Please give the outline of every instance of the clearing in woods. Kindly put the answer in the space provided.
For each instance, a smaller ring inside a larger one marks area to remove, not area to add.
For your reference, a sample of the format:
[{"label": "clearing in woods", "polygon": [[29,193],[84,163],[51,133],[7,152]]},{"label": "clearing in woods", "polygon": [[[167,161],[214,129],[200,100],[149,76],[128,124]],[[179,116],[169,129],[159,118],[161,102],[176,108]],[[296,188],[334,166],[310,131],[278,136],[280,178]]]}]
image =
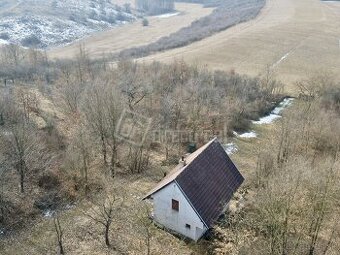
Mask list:
[{"label": "clearing in woods", "polygon": [[99,32],[89,37],[85,38],[67,46],[51,49],[48,53],[49,56],[53,58],[70,58],[76,55],[79,51],[79,45],[82,44],[84,45],[91,58],[96,57],[101,57],[105,53],[114,53],[129,48],[148,44],[156,41],[163,36],[167,36],[177,31],[183,27],[189,26],[193,21],[208,15],[212,12],[213,8],[203,8],[203,5],[196,4],[176,3],[176,10],[181,14],[165,18],[154,16],[148,17],[149,22],[149,26],[143,27],[140,21],[129,24],[108,30],[108,31]]},{"label": "clearing in woods", "polygon": [[339,44],[340,34],[340,2],[322,2],[318,0],[267,0],[267,4],[257,18],[248,22],[240,24],[210,37],[183,47],[156,54],[138,61],[155,61],[171,62],[174,58],[183,59],[190,63],[203,64],[215,69],[229,70],[234,69],[238,72],[250,75],[256,75],[271,67],[275,70],[279,79],[288,85],[288,92],[296,92],[294,82],[319,72],[326,71],[340,76],[340,48]]}]

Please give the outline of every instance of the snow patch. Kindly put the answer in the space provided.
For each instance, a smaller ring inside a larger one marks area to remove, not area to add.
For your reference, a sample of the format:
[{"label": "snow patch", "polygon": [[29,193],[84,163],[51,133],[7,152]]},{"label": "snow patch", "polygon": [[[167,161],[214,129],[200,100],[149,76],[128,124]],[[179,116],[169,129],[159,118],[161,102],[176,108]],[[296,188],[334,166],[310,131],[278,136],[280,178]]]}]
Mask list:
[{"label": "snow patch", "polygon": [[237,152],[238,150],[238,146],[237,148],[236,144],[233,143],[229,143],[224,145],[226,153],[229,155],[231,155]]},{"label": "snow patch", "polygon": [[8,41],[1,39],[0,40],[0,45],[5,44],[3,45],[7,45],[10,43]]},{"label": "snow patch", "polygon": [[74,204],[67,204],[65,207],[66,210],[70,210],[76,207],[75,206]]},{"label": "snow patch", "polygon": [[252,130],[252,131],[247,132],[240,134],[235,131],[233,131],[234,136],[241,138],[255,138],[257,137],[257,133],[256,132]]},{"label": "snow patch", "polygon": [[269,115],[261,118],[257,121],[252,121],[253,124],[261,125],[262,124],[270,124],[274,122],[276,120],[280,118],[281,118],[281,116],[276,114],[271,114]]},{"label": "snow patch", "polygon": [[0,138],[2,136],[6,137],[10,137],[13,133],[9,131],[1,131],[0,129]]},{"label": "snow patch", "polygon": [[54,212],[56,211],[48,209],[44,211],[43,214],[44,217],[49,218],[54,217],[52,216],[56,213]]},{"label": "snow patch", "polygon": [[294,99],[292,98],[286,98],[271,112],[275,114],[280,114],[284,109],[291,105]]},{"label": "snow patch", "polygon": [[179,15],[180,13],[181,12],[177,12],[173,13],[168,13],[156,16],[158,18],[168,18]]},{"label": "snow patch", "polygon": [[271,66],[274,68],[287,58],[290,54],[292,52],[289,52],[287,53],[283,56],[275,63]]},{"label": "snow patch", "polygon": [[[59,46],[68,44],[76,40],[89,35],[94,32],[108,29],[116,26],[125,24],[128,21],[133,21],[137,19],[135,15],[125,12],[118,6],[108,1],[72,0],[59,0],[53,2],[53,7],[46,7],[44,0],[28,0],[23,2],[23,6],[17,12],[10,15],[0,17],[0,34],[6,34],[8,39],[0,39],[0,45],[9,43],[18,44],[26,47],[47,48],[53,46]],[[42,15],[42,13],[53,13],[50,15]],[[44,8],[39,12],[35,10],[40,8]]]},{"label": "snow patch", "polygon": [[0,236],[5,234],[5,230],[4,229],[0,229]]},{"label": "snow patch", "polygon": [[257,137],[257,133],[254,131],[249,131],[251,132],[246,132],[242,134],[241,134],[237,137],[244,138],[255,138]]},{"label": "snow patch", "polygon": [[286,98],[276,107],[275,107],[273,111],[268,115],[261,118],[257,121],[252,121],[253,124],[261,125],[262,124],[270,124],[274,122],[276,120],[282,117],[280,114],[284,109],[291,105],[291,104],[294,99],[292,98]]}]

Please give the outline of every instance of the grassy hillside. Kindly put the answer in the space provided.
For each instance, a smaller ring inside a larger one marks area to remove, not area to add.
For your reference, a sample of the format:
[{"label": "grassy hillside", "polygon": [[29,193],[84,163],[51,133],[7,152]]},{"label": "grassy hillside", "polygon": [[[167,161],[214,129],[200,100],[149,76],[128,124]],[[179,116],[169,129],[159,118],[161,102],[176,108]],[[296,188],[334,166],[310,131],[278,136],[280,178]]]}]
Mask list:
[{"label": "grassy hillside", "polygon": [[2,10],[0,13],[0,39],[9,43],[13,43],[20,44],[27,47],[44,48],[68,43],[74,40],[94,32],[110,28],[137,19],[128,6],[119,6],[106,1],[88,0],[81,1],[51,0],[46,1],[40,0],[28,0],[26,1],[20,1],[4,2]]},{"label": "grassy hillside", "polygon": [[139,61],[158,61],[171,62],[174,57],[193,63],[206,63],[210,68],[227,70],[234,69],[239,72],[254,75],[265,72],[272,65],[279,79],[284,82],[291,93],[297,93],[296,81],[306,78],[311,74],[329,72],[340,78],[340,65],[338,36],[340,24],[340,5],[336,2],[328,2],[304,0],[299,1],[291,0],[269,0],[259,16],[253,20],[236,26],[199,41],[183,47],[156,54]]},{"label": "grassy hillside", "polygon": [[70,44],[64,47],[59,47],[48,50],[48,54],[53,58],[72,58],[78,53],[80,44],[84,45],[92,58],[101,58],[104,54],[105,56],[117,53],[125,49],[149,44],[156,41],[161,37],[168,36],[184,27],[189,26],[194,21],[210,14],[213,10],[213,8],[204,8],[198,4],[176,3],[175,9],[178,11],[178,15],[167,17],[166,15],[162,16],[148,16],[149,26],[143,26],[141,21],[134,22],[126,25],[112,28],[112,29],[94,34],[88,37]]},{"label": "grassy hillside", "polygon": [[226,0],[217,5],[216,9],[209,15],[193,22],[187,27],[185,27],[174,33],[166,37],[161,38],[157,41],[148,45],[125,50],[120,53],[120,57],[142,57],[160,51],[181,47],[203,39],[240,23],[250,20],[256,17],[264,6],[265,4],[265,0],[241,0],[237,1],[231,0]]}]

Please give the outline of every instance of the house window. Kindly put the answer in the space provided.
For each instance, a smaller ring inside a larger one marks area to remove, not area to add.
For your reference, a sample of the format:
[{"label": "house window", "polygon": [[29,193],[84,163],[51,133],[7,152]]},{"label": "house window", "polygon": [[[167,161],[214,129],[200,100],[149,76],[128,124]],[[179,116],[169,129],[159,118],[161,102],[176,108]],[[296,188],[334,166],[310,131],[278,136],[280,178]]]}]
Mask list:
[{"label": "house window", "polygon": [[179,201],[172,199],[172,209],[176,211],[179,211]]},{"label": "house window", "polygon": [[188,230],[189,228],[190,230],[191,226],[190,224],[186,224],[185,226]]}]

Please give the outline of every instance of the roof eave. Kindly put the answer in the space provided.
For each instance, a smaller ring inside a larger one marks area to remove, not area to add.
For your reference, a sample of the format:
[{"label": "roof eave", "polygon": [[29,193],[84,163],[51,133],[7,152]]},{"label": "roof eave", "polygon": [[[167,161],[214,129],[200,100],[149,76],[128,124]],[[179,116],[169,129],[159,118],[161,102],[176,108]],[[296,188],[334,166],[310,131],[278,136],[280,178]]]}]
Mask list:
[{"label": "roof eave", "polygon": [[151,198],[151,196],[163,189],[169,185],[174,182],[174,180],[168,183],[163,186],[162,186],[158,189],[154,191],[153,192],[148,194],[141,199],[144,200]]}]

